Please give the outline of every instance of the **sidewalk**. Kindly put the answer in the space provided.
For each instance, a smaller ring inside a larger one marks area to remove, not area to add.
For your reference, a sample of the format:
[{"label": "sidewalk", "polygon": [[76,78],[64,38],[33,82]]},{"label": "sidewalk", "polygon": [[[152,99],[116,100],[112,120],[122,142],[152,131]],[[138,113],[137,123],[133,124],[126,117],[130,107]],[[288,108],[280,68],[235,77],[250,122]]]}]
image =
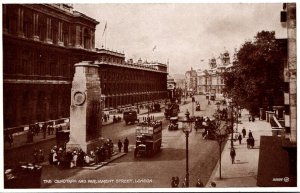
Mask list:
[{"label": "sidewalk", "polygon": [[[222,179],[220,179],[219,174],[219,161],[217,164],[206,186],[206,187],[210,187],[210,182],[215,182],[217,188],[230,187],[257,187],[256,183],[257,181],[257,171],[258,167],[259,155],[260,136],[272,136],[271,125],[267,122],[256,119],[255,122],[248,122],[248,112],[243,111],[241,119],[238,119],[242,122],[238,126],[238,130],[240,133],[244,126],[247,132],[246,137],[242,139],[242,143],[240,145],[238,141],[234,142],[234,147],[236,152],[235,163],[233,164],[231,163],[230,150],[230,136],[229,136],[222,153],[221,160],[221,175]],[[247,146],[246,140],[248,137],[248,133],[250,129],[253,134],[255,140],[255,144],[253,149],[248,149]]]},{"label": "sidewalk", "polygon": [[[34,136],[33,139],[33,143],[27,143],[27,131],[24,131],[24,132],[13,135],[13,143],[11,147],[10,147],[8,142],[5,142],[4,145],[4,149],[5,151],[17,148],[26,146],[30,146],[34,144],[36,144],[56,138],[55,132],[52,134],[48,135],[48,131],[46,134],[46,138],[44,140],[43,135],[43,134],[41,131],[38,136]],[[110,119],[105,122],[103,120],[102,124],[103,126],[108,125],[113,123],[113,118],[113,114],[111,114],[110,114],[109,118]],[[141,109],[138,115],[138,118],[142,119],[143,116],[148,113],[148,110],[146,109]],[[123,114],[119,113],[115,113],[117,114],[114,114],[116,117],[120,116],[123,122]],[[63,130],[67,129],[67,126],[63,126]]]}]

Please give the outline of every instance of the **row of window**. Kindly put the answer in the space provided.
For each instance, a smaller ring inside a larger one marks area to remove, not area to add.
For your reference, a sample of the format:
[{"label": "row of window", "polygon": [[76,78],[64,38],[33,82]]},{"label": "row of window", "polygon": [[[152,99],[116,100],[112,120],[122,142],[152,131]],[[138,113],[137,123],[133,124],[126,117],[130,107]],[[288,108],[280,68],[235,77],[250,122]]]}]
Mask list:
[{"label": "row of window", "polygon": [[[76,34],[77,32],[79,37],[77,40],[77,44],[82,45],[83,48],[88,49],[93,49],[95,42],[93,33],[92,29],[80,27],[80,31],[76,32],[75,25],[65,22],[61,21],[51,17],[50,28],[48,28],[47,23],[47,19],[50,16],[39,14],[36,21],[33,15],[34,14],[38,14],[29,9],[23,8],[23,17],[18,17],[18,8],[15,6],[10,6],[6,5],[6,12],[4,16],[4,29],[10,34],[18,35],[19,33],[23,33],[26,38],[33,38],[33,36],[38,36],[40,41],[44,41],[51,40],[53,44],[57,44],[62,41],[64,46],[75,45],[76,43]],[[63,31],[59,35],[59,22],[63,23],[61,29]],[[18,23],[20,19],[21,23]],[[46,36],[48,32],[48,37]]]},{"label": "row of window", "polygon": [[12,45],[4,45],[4,49],[6,50],[3,54],[4,63],[3,68],[4,66],[4,74],[13,74],[36,75],[45,75],[56,76],[71,77],[73,73],[73,65],[69,62],[69,58],[62,54],[60,55],[40,50],[38,48],[32,49],[17,49]]},{"label": "row of window", "polygon": [[109,94],[128,93],[140,92],[159,91],[163,91],[167,89],[161,84],[157,83],[153,82],[154,83],[149,83],[145,84],[141,83],[114,83],[106,84],[108,83],[103,83],[101,87],[102,89],[102,93],[105,94]]},{"label": "row of window", "polygon": [[4,124],[5,128],[25,124],[33,123],[36,121],[44,121],[48,119],[55,119],[63,117],[68,117],[69,113],[70,99],[68,90],[64,89],[64,90],[60,89],[52,92],[47,92],[42,90],[34,92],[30,90],[22,92],[22,91],[19,92],[15,89],[6,89],[4,95],[4,113],[5,117]]}]

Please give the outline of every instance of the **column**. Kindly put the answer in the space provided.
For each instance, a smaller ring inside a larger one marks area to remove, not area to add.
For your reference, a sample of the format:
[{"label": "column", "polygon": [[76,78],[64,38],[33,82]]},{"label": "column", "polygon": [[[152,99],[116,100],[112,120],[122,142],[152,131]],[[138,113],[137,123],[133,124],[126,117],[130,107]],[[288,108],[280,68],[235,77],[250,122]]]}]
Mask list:
[{"label": "column", "polygon": [[23,8],[19,7],[18,10],[17,25],[17,32],[19,37],[26,37],[24,36],[23,23],[23,16],[24,12]]},{"label": "column", "polygon": [[84,48],[85,48],[85,44],[84,46],[85,43],[84,34],[85,27],[82,27],[81,32],[81,47]]},{"label": "column", "polygon": [[80,32],[81,34],[81,27],[78,25],[76,25],[75,40],[75,47],[78,48],[82,48],[81,43],[81,37],[82,39]]},{"label": "column", "polygon": [[68,26],[68,46],[71,47],[73,46],[72,29],[72,25],[70,23]]},{"label": "column", "polygon": [[94,50],[95,50],[95,30],[93,30],[95,29],[91,30],[91,49]]},{"label": "column", "polygon": [[53,42],[51,36],[51,31],[52,33],[51,26],[52,26],[51,23],[51,18],[47,18],[46,20],[47,24],[46,29],[46,42],[50,44],[54,43]]},{"label": "column", "polygon": [[32,34],[32,39],[36,41],[39,41],[38,30],[38,13],[33,13],[33,23],[32,27],[33,25]]},{"label": "column", "polygon": [[62,40],[63,38],[62,39],[63,33],[62,34],[63,29],[63,25],[62,21],[58,21],[58,45],[63,46],[64,45]]}]

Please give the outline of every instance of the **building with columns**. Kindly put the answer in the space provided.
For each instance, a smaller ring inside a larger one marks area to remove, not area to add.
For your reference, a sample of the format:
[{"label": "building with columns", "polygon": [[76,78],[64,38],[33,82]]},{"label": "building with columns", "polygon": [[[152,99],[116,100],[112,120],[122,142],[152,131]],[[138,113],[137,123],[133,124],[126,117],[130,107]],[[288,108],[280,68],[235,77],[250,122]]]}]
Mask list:
[{"label": "building with columns", "polygon": [[4,128],[20,127],[37,122],[60,119],[69,117],[70,106],[71,83],[74,73],[74,64],[84,61],[100,61],[102,99],[104,102],[104,108],[115,108],[120,105],[131,104],[154,98],[161,99],[167,97],[167,65],[163,64],[138,64],[125,62],[125,55],[116,51],[95,48],[95,29],[99,22],[94,19],[74,10],[71,4],[2,4],[3,12],[3,82]]},{"label": "building with columns", "polygon": [[226,70],[231,70],[229,69],[233,66],[230,62],[230,56],[227,50],[225,52],[220,54],[220,55],[217,59],[213,57],[213,58],[209,59],[208,64],[209,62],[209,69],[201,70],[197,70],[197,83],[198,93],[202,94],[211,92],[215,92],[217,94],[222,94],[222,90],[225,86],[224,81],[222,75]]},{"label": "building with columns", "polygon": [[144,62],[140,59],[136,63],[131,59],[123,64],[119,64],[112,62],[106,62],[100,59],[100,78],[102,93],[102,100],[104,101],[105,107],[104,105],[105,110],[114,109],[118,109],[122,108],[126,106],[136,106],[143,103],[167,98],[167,65],[165,64],[154,62]]}]

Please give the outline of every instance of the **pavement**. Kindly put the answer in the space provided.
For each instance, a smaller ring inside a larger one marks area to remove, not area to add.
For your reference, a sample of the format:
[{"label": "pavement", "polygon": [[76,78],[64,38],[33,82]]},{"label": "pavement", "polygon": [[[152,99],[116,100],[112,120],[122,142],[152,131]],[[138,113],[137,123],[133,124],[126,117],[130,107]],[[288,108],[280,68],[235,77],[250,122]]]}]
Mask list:
[{"label": "pavement", "polygon": [[[41,132],[36,136],[33,137],[33,142],[31,143],[27,143],[27,131],[22,132],[13,134],[13,143],[11,147],[8,142],[5,142],[4,145],[4,149],[5,151],[23,147],[28,146],[33,146],[31,145],[42,143],[48,140],[52,140],[52,139],[56,138],[55,132],[52,134],[48,135],[48,133],[46,133],[46,137],[45,139],[42,132]],[[140,119],[140,120],[144,117],[146,117],[146,115],[148,112],[148,110],[146,109],[141,109],[138,116]],[[109,120],[108,119],[105,123],[103,120],[102,124],[103,126],[111,124],[113,124],[113,116],[111,113]],[[115,115],[116,117],[120,116],[123,121],[123,114],[119,113],[116,113]],[[63,130],[66,130],[68,126],[65,124],[61,124],[63,128]]]},{"label": "pavement", "polygon": [[[238,119],[241,121],[238,125],[238,131],[240,134],[242,129],[245,128],[247,132],[246,137],[242,139],[242,143],[240,145],[238,140],[234,142],[234,146],[236,153],[235,162],[236,163],[232,164],[230,154],[230,134],[226,143],[221,156],[221,178],[220,180],[219,167],[219,161],[218,163],[213,171],[211,177],[205,187],[211,187],[211,182],[215,182],[217,188],[221,188],[232,187],[230,188],[239,187],[257,187],[257,177],[259,156],[260,144],[260,136],[272,136],[271,126],[269,123],[263,120],[259,120],[256,118],[255,122],[249,122],[248,118],[250,114],[245,110],[242,111],[242,117]],[[247,146],[246,140],[248,137],[248,133],[251,129],[255,142],[254,148],[248,149]],[[234,127],[236,129],[236,123]]]},{"label": "pavement", "polygon": [[105,162],[101,162],[97,164],[93,163],[91,165],[82,167],[82,169],[96,170],[104,166],[113,161],[126,155],[126,153],[120,152],[114,152],[111,158],[106,160]]}]

